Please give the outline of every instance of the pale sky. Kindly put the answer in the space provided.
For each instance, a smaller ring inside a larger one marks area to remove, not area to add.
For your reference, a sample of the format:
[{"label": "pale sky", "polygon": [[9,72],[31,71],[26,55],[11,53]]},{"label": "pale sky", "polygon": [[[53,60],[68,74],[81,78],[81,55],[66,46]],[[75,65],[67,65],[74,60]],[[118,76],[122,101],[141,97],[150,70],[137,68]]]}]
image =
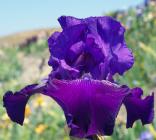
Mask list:
[{"label": "pale sky", "polygon": [[118,9],[125,9],[129,7],[130,6],[134,6],[138,4],[143,2],[143,0],[0,0],[0,36],[11,34],[17,32],[34,29],[50,27],[59,27],[59,25],[56,19],[62,15],[67,15],[74,16],[80,18],[84,18],[90,16],[99,16],[104,15],[105,12],[112,11]]}]

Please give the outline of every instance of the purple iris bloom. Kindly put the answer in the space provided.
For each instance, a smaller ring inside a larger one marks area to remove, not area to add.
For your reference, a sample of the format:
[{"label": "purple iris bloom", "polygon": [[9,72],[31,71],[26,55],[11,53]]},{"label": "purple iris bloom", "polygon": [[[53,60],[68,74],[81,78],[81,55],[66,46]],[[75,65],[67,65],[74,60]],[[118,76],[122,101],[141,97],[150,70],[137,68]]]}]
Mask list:
[{"label": "purple iris bloom", "polygon": [[63,16],[58,19],[63,29],[63,32],[56,32],[52,34],[48,41],[51,56],[49,60],[49,65],[52,66],[54,71],[52,75],[56,78],[63,79],[72,79],[79,78],[85,73],[90,73],[94,79],[100,79],[98,80],[106,79],[108,75],[115,75],[113,74],[118,73],[121,75],[126,71],[132,67],[134,60],[131,50],[128,49],[125,42],[124,37],[125,28],[117,21],[110,17],[91,17],[84,19],[79,19],[72,17]]},{"label": "purple iris bloom", "polygon": [[153,122],[154,112],[153,108],[154,104],[154,94],[143,99],[141,99],[143,92],[141,88],[130,89],[127,85],[118,85],[113,82],[113,75],[117,73],[121,75],[126,71],[132,67],[134,61],[132,53],[126,46],[124,39],[124,29],[119,22],[109,17],[92,17],[84,19],[77,19],[73,17],[63,17],[58,18],[63,29],[62,32],[55,32],[48,40],[50,52],[51,55],[49,61],[49,65],[53,67],[53,71],[49,75],[48,80],[43,84],[35,84],[27,86],[21,90],[14,93],[10,91],[6,92],[3,98],[4,105],[11,120],[22,125],[24,120],[25,107],[30,97],[34,94],[40,93],[50,97],[56,101],[60,106],[63,109],[67,124],[70,129],[70,135],[81,138],[92,138],[96,135],[111,135],[115,124],[115,120],[122,104],[125,105],[127,112],[127,128],[131,127],[136,120],[141,119],[143,125]]}]

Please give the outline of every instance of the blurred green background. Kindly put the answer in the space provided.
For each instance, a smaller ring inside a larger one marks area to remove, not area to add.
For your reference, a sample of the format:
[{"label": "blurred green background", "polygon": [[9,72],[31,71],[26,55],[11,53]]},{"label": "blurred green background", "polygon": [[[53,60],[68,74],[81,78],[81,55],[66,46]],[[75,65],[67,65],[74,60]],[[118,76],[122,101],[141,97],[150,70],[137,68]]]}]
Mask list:
[{"label": "blurred green background", "polygon": [[[0,100],[2,101],[3,95],[8,89],[15,91],[30,83],[38,82],[38,80],[43,78],[48,75],[51,70],[47,63],[49,56],[48,48],[47,43],[47,37],[53,32],[60,29],[50,29],[38,30],[30,32],[25,32],[0,38]],[[135,63],[132,69],[127,72],[123,77],[116,75],[116,80],[122,84],[126,84],[132,87],[141,86],[144,90],[144,94],[147,95],[156,90],[156,1],[150,0],[147,5],[143,4],[133,7],[126,10],[120,10],[113,12],[109,12],[107,15],[111,16],[119,20],[124,25],[127,30],[125,36],[128,47],[132,49],[135,57]],[[32,97],[26,107],[25,116],[24,126],[20,126],[10,121],[3,106],[2,102],[0,102],[0,140],[68,140],[73,139],[68,136],[68,130],[65,123],[65,119],[62,111],[58,105],[48,97],[38,95]],[[126,121],[126,113],[124,107],[123,107],[120,112],[116,122],[115,131],[111,137],[105,137],[106,140],[156,140],[156,118],[153,123],[153,124],[142,126],[139,120],[132,129],[126,129],[125,123]],[[146,135],[142,138],[141,135],[146,134],[151,135],[151,139],[143,139]]]}]

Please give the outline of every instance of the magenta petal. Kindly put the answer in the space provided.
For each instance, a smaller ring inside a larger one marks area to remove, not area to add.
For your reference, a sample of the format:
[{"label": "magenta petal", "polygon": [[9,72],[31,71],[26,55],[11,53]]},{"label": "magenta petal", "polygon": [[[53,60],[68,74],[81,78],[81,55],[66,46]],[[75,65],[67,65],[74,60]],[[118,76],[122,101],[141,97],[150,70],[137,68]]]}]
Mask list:
[{"label": "magenta petal", "polygon": [[39,88],[35,88],[39,85],[36,84],[31,85],[27,86],[26,87],[19,91],[14,93],[10,91],[6,92],[3,98],[4,107],[6,108],[8,115],[12,121],[19,123],[21,125],[23,125],[25,109],[25,107],[28,101],[29,97],[35,93],[41,92],[41,89]]},{"label": "magenta petal", "polygon": [[154,94],[153,94],[150,96],[145,97],[147,98],[141,99],[141,96],[143,93],[142,89],[138,88],[135,88],[130,91],[132,92],[129,96],[128,95],[125,99],[124,103],[126,107],[127,113],[127,125],[126,123],[127,128],[132,127],[134,122],[135,122],[135,121],[140,119],[141,120],[143,125],[148,124],[152,122],[154,118]]},{"label": "magenta petal", "polygon": [[127,94],[128,88],[123,88],[106,81],[100,82],[101,81],[91,80],[79,80],[67,81],[51,80],[53,81],[49,81],[49,83],[47,86],[47,95],[50,96],[55,99],[58,104],[60,104],[64,111],[67,121],[69,127],[71,128],[70,135],[82,138],[90,136],[95,134],[106,135],[111,135],[113,131],[115,120],[121,105],[124,99]]}]

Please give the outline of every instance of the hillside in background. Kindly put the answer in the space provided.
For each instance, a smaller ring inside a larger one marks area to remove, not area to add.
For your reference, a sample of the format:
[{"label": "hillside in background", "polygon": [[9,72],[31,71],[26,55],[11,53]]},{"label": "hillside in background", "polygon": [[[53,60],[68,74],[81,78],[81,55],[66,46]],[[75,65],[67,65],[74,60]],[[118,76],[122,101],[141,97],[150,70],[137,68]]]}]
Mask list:
[{"label": "hillside in background", "polygon": [[19,46],[26,45],[24,46],[28,45],[25,43],[31,44],[28,42],[34,43],[38,40],[43,39],[47,39],[54,31],[61,30],[57,28],[48,28],[46,29],[41,29],[29,31],[21,32],[17,33],[2,37],[0,37],[0,47],[4,47],[8,46],[6,47],[13,46]]},{"label": "hillside in background", "polygon": [[[47,63],[49,58],[49,54],[47,42],[47,38],[55,31],[61,29],[43,29],[39,30],[24,32],[0,38],[0,100],[2,100],[3,94],[8,89],[15,91],[28,84],[32,83],[37,82],[47,76],[52,69]],[[145,90],[144,94],[149,94],[156,89],[156,0],[145,0],[145,2],[135,7],[132,7],[127,10],[121,10],[109,13],[109,15],[122,22],[121,23],[125,26],[126,30],[125,36],[128,47],[132,49],[135,57],[135,63],[132,69],[127,72],[123,77],[116,75],[116,81],[122,84],[126,84],[132,87],[140,86]],[[52,101],[45,97],[40,96],[36,96],[31,100],[26,108],[26,119],[23,127],[13,124],[8,118],[5,111],[2,107],[2,102],[0,102],[0,114],[2,114],[0,120],[0,140],[8,140],[12,139],[19,140],[43,140],[47,139],[58,140],[69,140],[66,127],[64,129],[65,122],[65,118],[63,117],[63,113],[57,104],[53,103]],[[122,111],[117,119],[117,124],[113,136],[104,138],[107,140],[145,140],[140,138],[142,133],[147,132],[147,134],[154,138],[149,140],[156,140],[156,118],[153,124],[142,127],[140,122],[135,123],[133,129],[126,129],[125,126],[126,114],[122,108]]]},{"label": "hillside in background", "polygon": [[148,1],[135,7],[132,7],[125,11],[119,11],[113,12],[109,14],[118,20],[124,25],[126,29],[126,33],[125,35],[127,44],[132,50],[134,54],[135,58],[135,63],[133,67],[122,79],[122,77],[118,78],[124,82],[122,83],[128,83],[132,85],[133,86],[142,86],[146,88],[144,89],[151,89],[151,88],[156,86],[156,1],[154,0],[148,0]]}]

